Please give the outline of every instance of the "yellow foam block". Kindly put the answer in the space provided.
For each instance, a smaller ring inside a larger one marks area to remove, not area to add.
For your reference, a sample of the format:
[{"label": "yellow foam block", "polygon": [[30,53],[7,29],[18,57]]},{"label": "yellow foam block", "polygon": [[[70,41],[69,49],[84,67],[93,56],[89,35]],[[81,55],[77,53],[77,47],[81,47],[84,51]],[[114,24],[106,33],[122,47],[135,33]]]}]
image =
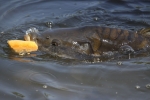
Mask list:
[{"label": "yellow foam block", "polygon": [[34,41],[30,41],[18,40],[8,40],[7,42],[11,49],[12,48],[15,52],[20,54],[21,53],[29,53],[33,51],[37,51],[38,50],[38,46]]}]

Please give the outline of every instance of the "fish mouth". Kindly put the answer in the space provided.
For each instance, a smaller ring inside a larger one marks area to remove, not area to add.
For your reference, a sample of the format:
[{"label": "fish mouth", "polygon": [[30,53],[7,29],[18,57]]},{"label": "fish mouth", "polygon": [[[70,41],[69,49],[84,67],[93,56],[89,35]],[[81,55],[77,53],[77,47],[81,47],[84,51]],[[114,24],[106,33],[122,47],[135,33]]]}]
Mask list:
[{"label": "fish mouth", "polygon": [[25,42],[26,41],[30,41],[31,39],[30,40],[31,36],[30,38],[29,34],[25,34],[24,37]]},{"label": "fish mouth", "polygon": [[26,32],[26,34],[24,36],[24,40],[27,41],[33,41],[37,43],[37,38],[36,40],[38,33],[39,35],[39,33],[38,29],[37,29],[33,27],[34,28],[29,28]]}]

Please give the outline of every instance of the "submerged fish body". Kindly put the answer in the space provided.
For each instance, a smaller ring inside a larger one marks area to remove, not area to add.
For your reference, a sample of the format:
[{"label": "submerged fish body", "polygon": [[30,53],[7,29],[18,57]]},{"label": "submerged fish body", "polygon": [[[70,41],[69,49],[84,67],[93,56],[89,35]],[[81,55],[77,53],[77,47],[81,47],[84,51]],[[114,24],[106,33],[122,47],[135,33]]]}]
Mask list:
[{"label": "submerged fish body", "polygon": [[60,57],[85,59],[89,57],[101,57],[107,55],[113,55],[115,51],[116,52],[123,54],[131,54],[136,52],[137,51],[150,49],[149,48],[150,43],[149,38],[150,40],[149,28],[143,29],[140,30],[135,32],[121,29],[104,27],[98,26],[86,26],[82,27],[68,28],[50,29],[40,33],[35,28],[31,28],[29,32],[28,30],[26,36],[25,34],[26,39],[30,39],[31,41],[35,41],[38,45],[40,50],[50,54],[55,55]]}]

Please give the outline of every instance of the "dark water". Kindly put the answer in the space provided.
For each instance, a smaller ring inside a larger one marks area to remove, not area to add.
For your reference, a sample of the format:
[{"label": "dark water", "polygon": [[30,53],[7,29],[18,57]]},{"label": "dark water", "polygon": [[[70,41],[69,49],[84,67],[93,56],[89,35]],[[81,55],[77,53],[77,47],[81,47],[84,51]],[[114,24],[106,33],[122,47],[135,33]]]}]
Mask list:
[{"label": "dark water", "polygon": [[10,52],[6,42],[10,39],[21,39],[27,29],[31,27],[35,27],[41,31],[49,28],[50,27],[48,23],[51,22],[52,24],[52,28],[69,27],[81,26],[88,25],[97,25],[106,26],[125,29],[132,30],[137,30],[146,27],[150,27],[150,0],[116,0],[86,1],[70,1],[36,0],[1,0],[0,3],[0,71],[0,98],[3,100],[150,100],[150,56],[148,55],[144,57],[133,58],[124,60],[118,60],[95,63],[78,62],[69,60],[64,60],[57,58],[45,57],[38,57],[31,55],[25,57],[14,55]]}]

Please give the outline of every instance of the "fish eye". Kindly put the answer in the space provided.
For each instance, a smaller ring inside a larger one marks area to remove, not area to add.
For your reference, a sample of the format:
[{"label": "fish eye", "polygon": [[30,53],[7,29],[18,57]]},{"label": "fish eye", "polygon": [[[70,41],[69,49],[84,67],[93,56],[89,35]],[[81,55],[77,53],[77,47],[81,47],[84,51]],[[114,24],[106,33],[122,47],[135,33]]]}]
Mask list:
[{"label": "fish eye", "polygon": [[58,43],[54,42],[52,42],[52,46],[58,46]]},{"label": "fish eye", "polygon": [[56,39],[53,39],[51,43],[52,46],[59,46],[60,45],[60,41]]}]

